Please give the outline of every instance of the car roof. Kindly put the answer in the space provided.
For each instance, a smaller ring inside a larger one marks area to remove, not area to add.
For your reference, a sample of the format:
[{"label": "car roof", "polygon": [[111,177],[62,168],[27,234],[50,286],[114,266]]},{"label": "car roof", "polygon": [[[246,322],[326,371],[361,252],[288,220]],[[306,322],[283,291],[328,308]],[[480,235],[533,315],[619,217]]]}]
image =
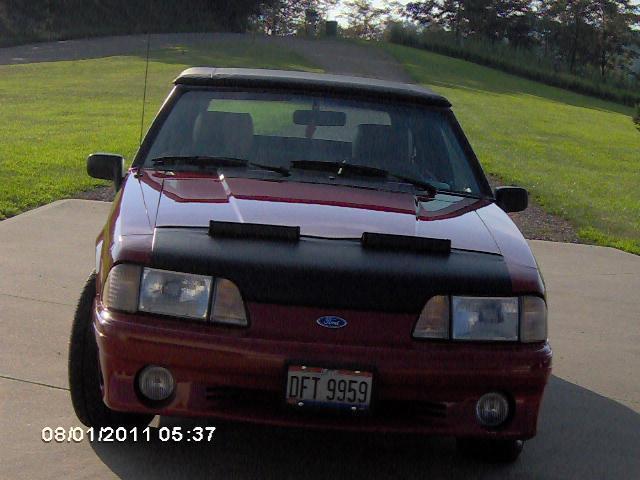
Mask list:
[{"label": "car roof", "polygon": [[195,67],[184,70],[173,82],[177,85],[286,89],[312,91],[384,98],[444,107],[451,107],[450,102],[444,97],[422,86],[360,77],[292,71],[258,69],[203,67]]}]

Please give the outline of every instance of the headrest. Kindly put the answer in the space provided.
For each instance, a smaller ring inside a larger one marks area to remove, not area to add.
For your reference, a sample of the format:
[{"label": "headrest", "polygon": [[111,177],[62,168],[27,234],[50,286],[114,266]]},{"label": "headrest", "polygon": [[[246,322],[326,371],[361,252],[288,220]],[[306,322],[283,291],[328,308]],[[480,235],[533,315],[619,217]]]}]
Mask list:
[{"label": "headrest", "polygon": [[251,115],[247,113],[238,113],[211,111],[205,111],[200,113],[196,119],[193,132],[193,155],[223,156],[247,159],[250,154],[253,142],[253,124]]},{"label": "headrest", "polygon": [[389,125],[369,124],[359,124],[357,130],[356,137],[353,144],[353,157],[359,163],[389,170],[394,171],[394,166],[406,162],[408,155],[408,137],[402,134]]}]

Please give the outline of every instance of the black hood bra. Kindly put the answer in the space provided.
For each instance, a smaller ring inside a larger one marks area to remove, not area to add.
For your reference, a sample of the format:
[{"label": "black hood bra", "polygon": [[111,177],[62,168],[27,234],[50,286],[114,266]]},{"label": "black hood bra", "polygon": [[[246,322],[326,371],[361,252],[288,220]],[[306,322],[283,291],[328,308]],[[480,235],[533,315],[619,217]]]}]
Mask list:
[{"label": "black hood bra", "polygon": [[431,296],[442,294],[490,296],[511,296],[512,286],[506,263],[501,255],[452,249],[450,253],[420,251],[412,248],[367,248],[358,240],[342,240],[306,237],[301,237],[296,241],[281,240],[276,238],[240,238],[232,236],[211,237],[207,228],[156,228],[152,252],[151,267],[215,276],[230,279],[238,285],[246,301],[290,305],[357,309],[418,314]]}]

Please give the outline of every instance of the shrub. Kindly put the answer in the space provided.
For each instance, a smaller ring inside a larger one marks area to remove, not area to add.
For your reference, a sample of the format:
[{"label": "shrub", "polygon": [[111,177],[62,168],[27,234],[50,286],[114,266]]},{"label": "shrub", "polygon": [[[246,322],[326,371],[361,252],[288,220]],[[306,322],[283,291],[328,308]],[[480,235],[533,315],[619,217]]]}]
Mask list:
[{"label": "shrub", "polygon": [[387,26],[384,33],[384,39],[389,42],[414,47],[420,47],[420,37],[416,26],[412,24],[403,24],[399,22],[390,22]]}]

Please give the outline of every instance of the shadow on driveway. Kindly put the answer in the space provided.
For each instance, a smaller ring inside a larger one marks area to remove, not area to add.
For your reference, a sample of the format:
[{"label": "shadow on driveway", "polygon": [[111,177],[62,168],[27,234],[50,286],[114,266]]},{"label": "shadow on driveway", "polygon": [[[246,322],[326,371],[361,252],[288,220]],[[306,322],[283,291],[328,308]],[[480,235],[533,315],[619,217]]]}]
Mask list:
[{"label": "shadow on driveway", "polygon": [[[552,376],[543,405],[538,436],[525,444],[525,450],[517,462],[509,466],[483,464],[458,456],[453,439],[429,438],[402,435],[364,434],[294,430],[250,425],[209,423],[218,427],[211,443],[163,443],[159,441],[118,444],[93,443],[93,448],[102,461],[119,476],[126,479],[163,478],[336,478],[359,479],[388,478],[445,478],[626,479],[636,478],[640,470],[640,414],[614,401],[556,377]],[[162,418],[160,426],[182,426],[183,431],[203,422],[195,420]]]}]

